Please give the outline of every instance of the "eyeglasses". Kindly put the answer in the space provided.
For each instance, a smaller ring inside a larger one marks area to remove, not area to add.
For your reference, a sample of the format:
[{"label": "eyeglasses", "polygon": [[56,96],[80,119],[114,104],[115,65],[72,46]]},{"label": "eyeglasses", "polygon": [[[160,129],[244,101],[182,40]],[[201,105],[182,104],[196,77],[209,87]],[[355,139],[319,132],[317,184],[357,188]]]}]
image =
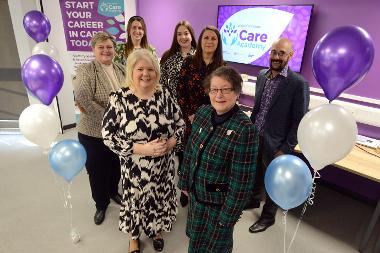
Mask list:
[{"label": "eyeglasses", "polygon": [[233,88],[226,88],[216,89],[212,88],[209,90],[209,94],[210,94],[214,95],[218,93],[219,90],[223,95],[227,94],[231,94],[234,90]]},{"label": "eyeglasses", "polygon": [[275,50],[271,50],[270,53],[271,56],[275,57],[276,55],[280,58],[281,58],[288,55],[289,54],[283,51],[276,52],[278,51]]}]

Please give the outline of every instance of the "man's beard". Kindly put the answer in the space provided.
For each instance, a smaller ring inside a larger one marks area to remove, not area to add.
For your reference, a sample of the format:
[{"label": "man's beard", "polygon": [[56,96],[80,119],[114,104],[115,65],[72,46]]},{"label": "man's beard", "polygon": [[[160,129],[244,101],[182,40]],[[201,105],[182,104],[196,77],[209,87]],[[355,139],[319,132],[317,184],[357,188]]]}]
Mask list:
[{"label": "man's beard", "polygon": [[[280,72],[283,70],[287,63],[288,62],[286,62],[282,60],[270,60],[270,69],[275,71]],[[276,62],[278,66],[276,67],[273,66],[273,62]]]}]

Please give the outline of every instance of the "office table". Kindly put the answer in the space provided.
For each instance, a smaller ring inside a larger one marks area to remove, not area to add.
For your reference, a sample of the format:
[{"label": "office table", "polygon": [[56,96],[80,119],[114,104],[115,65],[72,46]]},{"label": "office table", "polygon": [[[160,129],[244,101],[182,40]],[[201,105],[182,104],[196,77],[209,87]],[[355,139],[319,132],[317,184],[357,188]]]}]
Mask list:
[{"label": "office table", "polygon": [[[380,149],[376,149],[365,147],[360,145],[356,145],[350,153],[343,159],[335,163],[334,166],[344,170],[358,175],[374,181],[380,183],[380,158],[374,155],[380,156]],[[367,245],[376,223],[380,216],[380,198],[377,203],[376,207],[372,215],[366,230],[361,240],[359,247],[359,252],[363,252]],[[380,236],[376,243],[375,248],[375,252],[380,252]],[[297,152],[301,152],[299,146],[295,147]]]}]

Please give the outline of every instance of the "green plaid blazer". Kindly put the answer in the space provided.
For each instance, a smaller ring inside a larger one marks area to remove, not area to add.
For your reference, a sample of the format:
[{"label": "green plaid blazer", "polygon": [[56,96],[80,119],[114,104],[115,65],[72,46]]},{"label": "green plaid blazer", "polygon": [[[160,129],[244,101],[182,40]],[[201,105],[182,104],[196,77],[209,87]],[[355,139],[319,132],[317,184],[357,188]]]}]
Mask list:
[{"label": "green plaid blazer", "polygon": [[179,178],[178,187],[182,190],[190,192],[195,192],[197,199],[201,202],[208,204],[221,206],[221,210],[219,221],[224,224],[229,225],[235,224],[239,218],[246,203],[250,198],[255,179],[257,151],[258,147],[258,135],[255,127],[249,118],[240,109],[235,113],[226,121],[219,125],[213,126],[212,121],[214,110],[210,105],[200,107],[195,116],[195,119],[192,125],[192,131],[185,150],[183,163],[179,172]]}]

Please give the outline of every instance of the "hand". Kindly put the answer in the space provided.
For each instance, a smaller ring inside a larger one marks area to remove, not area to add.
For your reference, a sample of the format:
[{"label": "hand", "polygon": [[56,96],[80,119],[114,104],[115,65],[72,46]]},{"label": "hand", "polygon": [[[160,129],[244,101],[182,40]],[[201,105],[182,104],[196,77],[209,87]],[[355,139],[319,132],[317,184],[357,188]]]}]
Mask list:
[{"label": "hand", "polygon": [[163,155],[167,153],[167,141],[162,139],[156,139],[152,141],[145,144],[146,148],[146,155],[148,155],[154,157],[158,157]]},{"label": "hand", "polygon": [[189,121],[192,123],[193,123],[195,115],[193,114],[189,116],[188,117]]},{"label": "hand", "polygon": [[278,156],[285,155],[283,154],[285,153],[280,150],[279,150],[275,153],[274,157],[275,156],[276,159]]},{"label": "hand", "polygon": [[77,106],[81,113],[86,113],[85,109],[81,106],[75,101],[75,106]]}]

